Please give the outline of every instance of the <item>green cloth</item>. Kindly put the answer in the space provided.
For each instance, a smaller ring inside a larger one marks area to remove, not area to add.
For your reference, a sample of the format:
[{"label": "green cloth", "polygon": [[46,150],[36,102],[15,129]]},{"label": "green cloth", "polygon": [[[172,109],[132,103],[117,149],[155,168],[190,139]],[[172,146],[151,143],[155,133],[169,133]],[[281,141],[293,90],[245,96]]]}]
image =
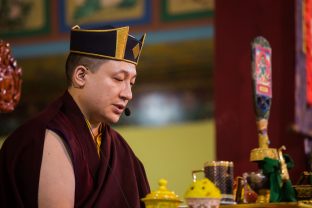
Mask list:
[{"label": "green cloth", "polygon": [[100,9],[100,4],[99,0],[88,0],[83,4],[79,6],[79,7],[75,9],[73,17],[75,21],[76,20],[89,16]]},{"label": "green cloth", "polygon": [[[292,202],[297,201],[295,196],[295,192],[293,188],[290,180],[283,182],[281,176],[281,172],[279,160],[275,160],[270,158],[264,158],[264,160],[258,163],[263,172],[263,174],[267,176],[269,180],[270,188],[270,202]],[[294,163],[290,156],[286,155],[283,155],[288,169],[293,167]]]}]

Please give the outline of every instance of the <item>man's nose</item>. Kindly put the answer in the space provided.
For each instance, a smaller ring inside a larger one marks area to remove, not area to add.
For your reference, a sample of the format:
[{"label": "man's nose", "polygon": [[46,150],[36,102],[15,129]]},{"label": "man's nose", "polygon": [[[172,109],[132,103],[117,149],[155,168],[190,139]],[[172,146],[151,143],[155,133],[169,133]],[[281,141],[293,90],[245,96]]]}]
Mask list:
[{"label": "man's nose", "polygon": [[121,92],[121,96],[123,99],[130,100],[132,99],[132,92],[131,85],[129,84],[125,84],[125,85],[122,91]]}]

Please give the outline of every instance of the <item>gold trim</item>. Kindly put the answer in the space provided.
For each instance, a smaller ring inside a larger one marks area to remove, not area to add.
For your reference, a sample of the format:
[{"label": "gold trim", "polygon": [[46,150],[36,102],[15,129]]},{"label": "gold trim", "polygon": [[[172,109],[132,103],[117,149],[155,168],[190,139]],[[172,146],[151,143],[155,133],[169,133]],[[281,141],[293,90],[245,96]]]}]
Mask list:
[{"label": "gold trim", "polygon": [[146,33],[144,33],[144,34],[141,38],[140,40],[142,45],[141,46],[139,54],[137,60],[137,64],[139,61],[139,60],[143,47],[146,35]]},{"label": "gold trim", "polygon": [[75,53],[84,55],[88,55],[97,57],[110,59],[119,61],[123,61],[137,65],[137,63],[126,59],[119,59],[115,57],[111,56],[99,55],[99,54],[84,52],[72,50],[70,50],[71,53]]},{"label": "gold trim", "polygon": [[290,179],[287,167],[287,165],[284,158],[282,150],[286,150],[286,148],[283,144],[277,151],[278,153],[281,169],[281,177],[284,182]]},{"label": "gold trim", "polygon": [[128,29],[129,31],[129,26],[125,26],[125,27],[114,28],[110,29],[85,29],[73,30],[72,28],[72,31],[79,32],[108,32],[122,30]]},{"label": "gold trim", "polygon": [[260,161],[264,159],[266,157],[273,159],[278,160],[278,154],[276,149],[274,148],[256,148],[252,150],[250,154],[250,161]]},{"label": "gold trim", "polygon": [[269,148],[269,139],[267,134],[263,134],[259,133],[258,136],[259,148]]},{"label": "gold trim", "polygon": [[229,167],[233,167],[234,165],[235,164],[231,161],[209,161],[205,163],[204,166],[205,167],[212,166],[216,166]]},{"label": "gold trim", "polygon": [[139,53],[137,57],[137,61],[131,61],[127,59],[124,58],[125,51],[126,49],[126,45],[128,38],[128,36],[132,36],[129,33],[129,26],[122,27],[109,29],[99,30],[80,29],[79,25],[74,25],[76,26],[72,27],[71,31],[76,32],[108,32],[115,31],[117,32],[116,39],[116,46],[115,57],[111,56],[102,55],[98,54],[85,52],[70,50],[70,52],[75,53],[81,54],[88,55],[105,58],[121,61],[124,61],[137,65],[141,54],[145,39],[146,35],[146,33],[141,37],[140,41],[142,45],[140,48]]},{"label": "gold trim", "polygon": [[80,26],[78,25],[76,25],[72,27],[71,30],[75,30],[80,29]]},{"label": "gold trim", "polygon": [[115,49],[116,47],[115,53],[115,57],[119,59],[123,59],[125,54],[126,47],[128,36],[129,31],[129,27],[123,27],[122,29],[118,30],[117,29],[116,40],[116,44]]},{"label": "gold trim", "polygon": [[88,119],[85,118],[85,121],[87,125],[92,138],[97,150],[98,155],[99,157],[101,156],[100,152],[101,154],[101,150],[102,136],[102,122],[100,125],[98,131],[99,129],[98,135],[95,136],[93,133],[92,129],[91,124],[88,120]]}]

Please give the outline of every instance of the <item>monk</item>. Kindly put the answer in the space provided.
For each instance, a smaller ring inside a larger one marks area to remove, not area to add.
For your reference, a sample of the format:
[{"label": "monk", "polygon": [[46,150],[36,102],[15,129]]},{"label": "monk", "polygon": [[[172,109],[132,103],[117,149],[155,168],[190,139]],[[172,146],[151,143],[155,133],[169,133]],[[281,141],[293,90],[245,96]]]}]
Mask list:
[{"label": "monk", "polygon": [[94,29],[86,30],[76,26],[71,29],[70,50],[66,64],[66,75],[68,83],[68,88],[61,97],[52,103],[38,115],[21,126],[6,139],[0,152],[0,207],[63,207],[137,208],[145,207],[141,200],[150,190],[144,167],[123,138],[110,125],[118,122],[128,103],[133,97],[131,88],[135,83],[137,74],[136,69],[144,41],[145,35],[139,40],[128,34],[129,27]]}]

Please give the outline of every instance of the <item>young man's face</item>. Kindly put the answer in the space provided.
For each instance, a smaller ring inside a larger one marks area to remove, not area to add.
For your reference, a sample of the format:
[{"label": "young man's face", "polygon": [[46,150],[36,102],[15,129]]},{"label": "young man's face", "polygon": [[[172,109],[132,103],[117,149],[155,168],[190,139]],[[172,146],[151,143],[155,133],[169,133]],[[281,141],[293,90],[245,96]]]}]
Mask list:
[{"label": "young man's face", "polygon": [[136,77],[136,67],[134,64],[122,61],[109,60],[100,65],[99,68],[94,72],[88,71],[86,78],[86,83],[84,87],[84,107],[86,111],[91,122],[116,123],[119,119],[125,108],[127,104],[132,98],[132,91],[131,87],[134,85]]}]

